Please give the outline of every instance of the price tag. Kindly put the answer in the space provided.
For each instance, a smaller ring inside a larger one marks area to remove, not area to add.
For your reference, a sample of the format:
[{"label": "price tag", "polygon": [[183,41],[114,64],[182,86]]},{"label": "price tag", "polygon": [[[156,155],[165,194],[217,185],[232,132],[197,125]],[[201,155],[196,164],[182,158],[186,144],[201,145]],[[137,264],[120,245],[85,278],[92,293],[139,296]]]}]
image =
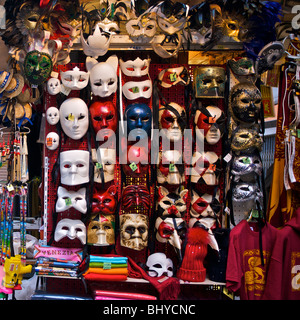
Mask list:
[{"label": "price tag", "polygon": [[228,163],[232,158],[232,155],[229,153],[223,158],[224,160],[225,161]]},{"label": "price tag", "polygon": [[216,165],[214,164],[210,164],[208,170],[215,171],[216,171]]},{"label": "price tag", "polygon": [[212,117],[209,117],[209,123],[214,124],[212,123],[216,123],[216,116]]},{"label": "price tag", "polygon": [[66,206],[68,206],[72,205],[72,201],[71,198],[66,198],[65,201]]},{"label": "price tag", "polygon": [[14,188],[12,184],[8,184],[7,186],[7,190],[10,192],[14,190]]},{"label": "price tag", "polygon": [[111,262],[103,262],[103,269],[108,270],[106,269],[111,269]]},{"label": "price tag", "polygon": [[46,145],[49,147],[51,147],[53,143],[52,138],[50,137],[46,139]]},{"label": "price tag", "polygon": [[171,82],[175,82],[177,79],[177,74],[175,73],[171,73],[170,76],[170,80]]},{"label": "price tag", "polygon": [[132,171],[136,171],[137,169],[137,165],[133,162],[128,166],[130,167]]},{"label": "price tag", "polygon": [[242,160],[244,164],[250,164],[251,162],[250,158],[248,157],[244,157],[246,158],[242,158],[244,159]]},{"label": "price tag", "polygon": [[73,114],[71,112],[68,116],[68,120],[70,121],[74,121],[75,118]]},{"label": "price tag", "polygon": [[170,163],[169,166],[169,172],[174,172],[175,170],[175,164]]},{"label": "price tag", "polygon": [[297,129],[297,138],[300,138],[300,129]]},{"label": "price tag", "polygon": [[138,93],[139,91],[139,87],[134,87],[131,89],[133,93]]},{"label": "price tag", "polygon": [[102,168],[102,164],[97,162],[96,163],[96,168],[98,169]]},{"label": "price tag", "polygon": [[259,218],[259,211],[255,209],[252,209],[252,217],[255,218]]}]

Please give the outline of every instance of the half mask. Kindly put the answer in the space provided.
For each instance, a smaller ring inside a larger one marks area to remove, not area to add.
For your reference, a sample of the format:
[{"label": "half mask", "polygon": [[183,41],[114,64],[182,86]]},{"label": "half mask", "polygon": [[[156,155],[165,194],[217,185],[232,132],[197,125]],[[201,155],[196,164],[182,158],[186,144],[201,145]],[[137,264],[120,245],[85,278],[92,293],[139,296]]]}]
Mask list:
[{"label": "half mask", "polygon": [[129,81],[125,83],[122,87],[122,91],[125,97],[130,100],[134,100],[139,98],[143,98],[148,99],[151,97],[152,93],[152,82],[149,78],[148,80],[140,81],[139,82],[133,81]]},{"label": "half mask", "polygon": [[196,193],[193,190],[192,195],[191,206],[190,213],[191,217],[198,218],[204,218],[209,217],[216,218],[218,213],[220,213],[221,209],[221,205],[219,201],[219,192],[214,196],[215,195],[206,194],[206,193],[200,196]]},{"label": "half mask", "polygon": [[46,145],[47,149],[52,150],[56,150],[58,148],[59,144],[59,139],[60,141],[58,134],[55,132],[49,132],[46,137]]},{"label": "half mask", "polygon": [[102,183],[101,172],[101,168],[102,168],[104,176],[104,182],[106,183],[110,181],[114,180],[115,169],[116,159],[116,149],[102,148],[98,148],[97,151],[94,149],[92,149],[92,160],[94,164],[94,181],[98,183]]},{"label": "half mask", "polygon": [[123,187],[122,196],[122,207],[125,212],[128,213],[132,210],[136,210],[141,209],[149,210],[150,208],[150,195],[149,191],[146,186],[142,185],[129,185],[124,188]]},{"label": "half mask", "polygon": [[92,214],[96,214],[98,213],[106,215],[110,214],[114,214],[116,209],[117,204],[117,200],[116,198],[117,194],[117,190],[115,185],[112,186],[111,186],[106,190],[94,190],[92,202]]},{"label": "half mask", "polygon": [[59,241],[65,237],[67,237],[72,240],[79,239],[83,245],[86,244],[86,228],[84,223],[80,220],[74,220],[66,218],[61,220],[57,223],[54,235],[54,239],[57,243]]},{"label": "half mask", "polygon": [[56,125],[59,121],[60,117],[59,119],[59,110],[55,107],[49,107],[46,112],[46,116],[47,122],[51,125]]},{"label": "half mask", "polygon": [[84,71],[81,71],[78,67],[74,67],[73,70],[69,70],[64,72],[60,72],[61,80],[64,86],[72,90],[80,90],[84,88],[88,85],[89,77],[89,73]]},{"label": "half mask", "polygon": [[[130,176],[136,178],[144,176],[148,174],[149,166],[149,158],[148,149],[140,146],[132,145],[133,146],[128,145],[127,148],[127,164],[122,164],[122,169],[126,176]],[[126,156],[126,153],[123,155]]]},{"label": "half mask", "polygon": [[60,115],[60,123],[63,130],[66,135],[71,138],[75,140],[81,139],[86,133],[88,129],[89,123],[88,108],[85,102],[79,98],[74,97],[66,99],[61,105],[59,111]]},{"label": "half mask", "polygon": [[137,19],[130,19],[126,24],[126,30],[128,34],[132,37],[143,37],[150,38],[154,37],[157,28],[156,21],[152,19],[149,19],[149,18],[145,16],[147,15],[140,17]]},{"label": "half mask", "polygon": [[95,246],[107,246],[115,244],[115,215],[107,215],[98,213],[100,214],[93,215],[88,224],[87,231],[87,244]]},{"label": "half mask", "polygon": [[143,60],[139,58],[139,57],[134,60],[130,60],[124,61],[121,58],[119,61],[121,70],[126,76],[135,77],[141,77],[149,74],[149,68],[151,59],[145,59]]},{"label": "half mask", "polygon": [[170,277],[174,276],[173,275],[173,271],[174,269],[172,260],[169,258],[167,258],[165,254],[160,252],[159,252],[151,254],[147,259],[146,264],[147,268],[148,266],[148,270],[147,272],[149,276],[154,277],[159,277],[164,275]]},{"label": "half mask", "polygon": [[140,251],[146,248],[148,244],[148,234],[149,220],[148,216],[141,214],[121,214],[120,217],[120,242],[121,246],[131,249],[135,250]]},{"label": "half mask", "polygon": [[60,167],[61,183],[65,185],[72,186],[83,184],[89,182],[89,152],[82,150],[70,150],[68,151],[64,151],[60,153]]},{"label": "half mask", "polygon": [[249,204],[249,208],[256,208],[256,202],[258,202],[262,208],[263,204],[263,194],[258,185],[259,184],[247,182],[247,183],[241,181],[233,185],[232,190],[232,201],[238,203],[242,205],[246,203]]},{"label": "half mask", "polygon": [[260,158],[258,155],[254,154],[250,154],[248,155],[244,155],[234,156],[230,173],[234,176],[234,180],[237,181],[241,180],[244,181],[250,181],[254,179],[255,175],[256,174],[260,176],[261,176],[263,167],[262,168],[262,163]]},{"label": "half mask", "polygon": [[57,95],[61,90],[61,83],[59,79],[55,78],[50,78],[47,82],[47,90],[50,95]]},{"label": "half mask", "polygon": [[160,81],[160,85],[165,88],[169,88],[177,84],[180,84],[185,86],[189,84],[190,80],[189,73],[188,75],[188,70],[184,67],[177,67],[175,68],[171,68],[165,69],[160,72],[158,76],[158,78]]},{"label": "half mask", "polygon": [[256,129],[244,128],[237,127],[234,131],[232,135],[231,148],[235,153],[241,152],[250,153],[255,151],[256,150],[261,151],[263,142],[262,138]]},{"label": "half mask", "polygon": [[84,214],[87,212],[86,192],[86,188],[81,188],[77,191],[69,191],[63,187],[59,186],[57,192],[58,200],[57,198],[56,207],[56,212],[62,212],[67,210],[71,208],[73,208],[80,212]]}]

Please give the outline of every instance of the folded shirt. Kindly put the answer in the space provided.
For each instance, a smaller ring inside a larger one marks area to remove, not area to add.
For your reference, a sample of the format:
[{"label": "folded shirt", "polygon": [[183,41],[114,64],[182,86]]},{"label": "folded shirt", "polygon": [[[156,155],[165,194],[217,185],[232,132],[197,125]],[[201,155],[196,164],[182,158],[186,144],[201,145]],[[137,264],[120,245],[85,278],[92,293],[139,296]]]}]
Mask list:
[{"label": "folded shirt", "polygon": [[90,258],[89,263],[97,262],[104,263],[104,262],[111,263],[116,263],[127,264],[127,257],[108,257],[98,256],[90,255]]},{"label": "folded shirt", "polygon": [[90,268],[83,274],[85,275],[91,273],[103,274],[107,274],[114,275],[112,274],[119,275],[128,275],[128,269],[126,268],[114,268],[110,269],[96,268]]},{"label": "folded shirt", "polygon": [[90,273],[83,276],[86,280],[95,281],[126,281],[127,279],[127,275],[123,275],[119,274],[118,275],[100,274],[94,273]]}]

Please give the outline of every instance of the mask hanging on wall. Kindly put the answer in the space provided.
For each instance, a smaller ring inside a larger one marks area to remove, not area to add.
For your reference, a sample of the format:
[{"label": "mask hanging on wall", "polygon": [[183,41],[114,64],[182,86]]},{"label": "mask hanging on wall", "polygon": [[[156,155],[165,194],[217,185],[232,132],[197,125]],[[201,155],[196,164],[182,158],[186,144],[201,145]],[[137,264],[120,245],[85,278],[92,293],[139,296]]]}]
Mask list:
[{"label": "mask hanging on wall", "polygon": [[59,139],[60,141],[58,134],[55,132],[49,132],[46,137],[46,145],[47,149],[52,150],[56,150],[58,148],[59,144]]},{"label": "mask hanging on wall", "polygon": [[94,149],[92,149],[92,160],[94,164],[94,181],[98,183],[102,183],[102,180],[100,172],[101,172],[100,167],[102,166],[104,177],[105,184],[106,183],[114,180],[115,171],[116,157],[116,149],[104,148],[98,148],[97,151]]},{"label": "mask hanging on wall", "polygon": [[138,57],[134,60],[130,60],[124,61],[121,58],[119,61],[121,70],[126,76],[135,77],[141,77],[149,74],[149,68],[151,59],[143,59],[143,60]]},{"label": "mask hanging on wall", "polygon": [[59,110],[55,107],[49,107],[46,112],[46,114],[47,122],[51,125],[56,125],[59,121]]},{"label": "mask hanging on wall", "polygon": [[174,68],[170,68],[162,70],[159,74],[158,77],[161,86],[165,88],[169,88],[177,84],[180,84],[185,86],[189,84],[190,80],[189,73],[188,75],[188,70],[184,67],[176,67]]},{"label": "mask hanging on wall", "polygon": [[130,213],[131,211],[139,209],[140,210],[144,209],[149,211],[150,207],[150,195],[149,191],[146,186],[142,185],[129,185],[124,188],[123,187],[122,196],[122,208],[126,213]]},{"label": "mask hanging on wall", "polygon": [[92,204],[92,214],[96,214],[100,213],[106,215],[110,214],[114,214],[117,206],[117,200],[116,198],[117,194],[117,190],[115,185],[112,186],[111,186],[106,190],[101,190],[103,191],[98,190],[94,190]]},{"label": "mask hanging on wall", "polygon": [[86,188],[81,188],[77,191],[69,191],[63,187],[59,186],[57,192],[58,198],[56,204],[56,212],[62,212],[67,210],[71,208],[73,208],[80,212],[84,214],[87,212],[87,205],[85,196],[86,194]]},{"label": "mask hanging on wall", "polygon": [[[127,152],[127,164],[122,164],[122,169],[126,176],[129,176],[137,178],[142,177],[148,174],[149,166],[149,159],[148,148],[146,148],[134,145],[128,145],[127,148]],[[126,153],[123,154],[126,155]]]},{"label": "mask hanging on wall", "polygon": [[56,95],[61,92],[61,83],[59,79],[55,78],[50,78],[47,82],[47,90],[50,95]]},{"label": "mask hanging on wall", "polygon": [[64,86],[72,90],[81,90],[87,86],[88,85],[89,77],[89,73],[84,71],[81,71],[78,67],[74,67],[73,70],[70,70],[63,72],[60,73],[61,77],[61,80]]},{"label": "mask hanging on wall", "polygon": [[152,82],[149,78],[148,80],[140,81],[139,82],[135,81],[129,81],[125,83],[122,87],[122,91],[125,97],[130,100],[134,100],[139,98],[143,98],[148,99],[151,97],[152,93]]},{"label": "mask hanging on wall", "polygon": [[82,244],[86,244],[86,228],[84,223],[80,220],[74,220],[66,218],[61,220],[57,223],[54,235],[54,240],[57,242],[64,238],[65,237],[67,237],[72,240],[78,239],[80,240]]},{"label": "mask hanging on wall", "polygon": [[107,215],[98,213],[100,214],[93,215],[91,219],[88,224],[87,231],[87,244],[95,246],[107,246],[115,244],[115,215]]},{"label": "mask hanging on wall", "polygon": [[193,190],[192,193],[191,206],[190,213],[191,217],[196,218],[204,218],[209,217],[216,218],[217,214],[219,214],[221,209],[221,205],[219,201],[219,192],[217,192],[215,196],[210,194],[203,194],[200,196],[196,193]]}]

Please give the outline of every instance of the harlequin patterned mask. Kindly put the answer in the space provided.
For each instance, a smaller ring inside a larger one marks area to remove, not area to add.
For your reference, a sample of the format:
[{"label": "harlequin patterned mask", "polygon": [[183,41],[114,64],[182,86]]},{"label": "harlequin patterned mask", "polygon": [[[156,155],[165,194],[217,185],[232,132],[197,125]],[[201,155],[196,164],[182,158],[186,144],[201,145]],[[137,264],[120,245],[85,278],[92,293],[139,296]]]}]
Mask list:
[{"label": "harlequin patterned mask", "polygon": [[122,164],[122,168],[125,174],[125,175],[138,178],[139,177],[143,177],[141,176],[147,175],[149,167],[148,153],[148,149],[134,145],[130,146],[131,145],[127,146],[127,164]]},{"label": "harlequin patterned mask", "polygon": [[218,67],[204,66],[206,67],[196,67],[194,70],[194,78],[195,94],[196,98],[219,98],[224,96],[225,86],[226,73],[224,68]]},{"label": "harlequin patterned mask", "polygon": [[110,214],[114,214],[117,204],[116,198],[117,190],[115,185],[112,186],[111,186],[106,190],[101,190],[103,191],[98,190],[94,190],[92,202],[92,214],[96,214],[99,213],[107,215]]},{"label": "harlequin patterned mask", "polygon": [[141,214],[124,214],[120,216],[120,240],[121,246],[131,249],[135,250],[140,251],[146,248],[148,243],[148,231],[149,221],[148,216]]},{"label": "harlequin patterned mask", "polygon": [[91,220],[89,222],[87,230],[87,242],[89,245],[100,246],[107,246],[115,244],[115,216],[113,215],[97,214],[92,216]]},{"label": "harlequin patterned mask", "polygon": [[160,72],[158,76],[158,78],[160,81],[161,86],[165,88],[169,88],[177,84],[186,85],[188,85],[190,80],[188,72],[186,68],[184,67],[177,67],[175,68],[171,68],[165,69]]},{"label": "harlequin patterned mask", "polygon": [[214,219],[219,212],[220,212],[221,208],[221,206],[219,200],[219,194],[218,192],[215,196],[208,194],[204,194],[200,196],[193,191],[193,196],[192,196],[190,213],[191,217],[198,218],[213,217]]},{"label": "harlequin patterned mask", "polygon": [[150,206],[150,195],[149,191],[146,186],[142,185],[128,185],[123,189],[122,194],[122,207],[125,212],[131,212],[129,211],[135,208],[143,208],[147,210],[149,210]]}]

